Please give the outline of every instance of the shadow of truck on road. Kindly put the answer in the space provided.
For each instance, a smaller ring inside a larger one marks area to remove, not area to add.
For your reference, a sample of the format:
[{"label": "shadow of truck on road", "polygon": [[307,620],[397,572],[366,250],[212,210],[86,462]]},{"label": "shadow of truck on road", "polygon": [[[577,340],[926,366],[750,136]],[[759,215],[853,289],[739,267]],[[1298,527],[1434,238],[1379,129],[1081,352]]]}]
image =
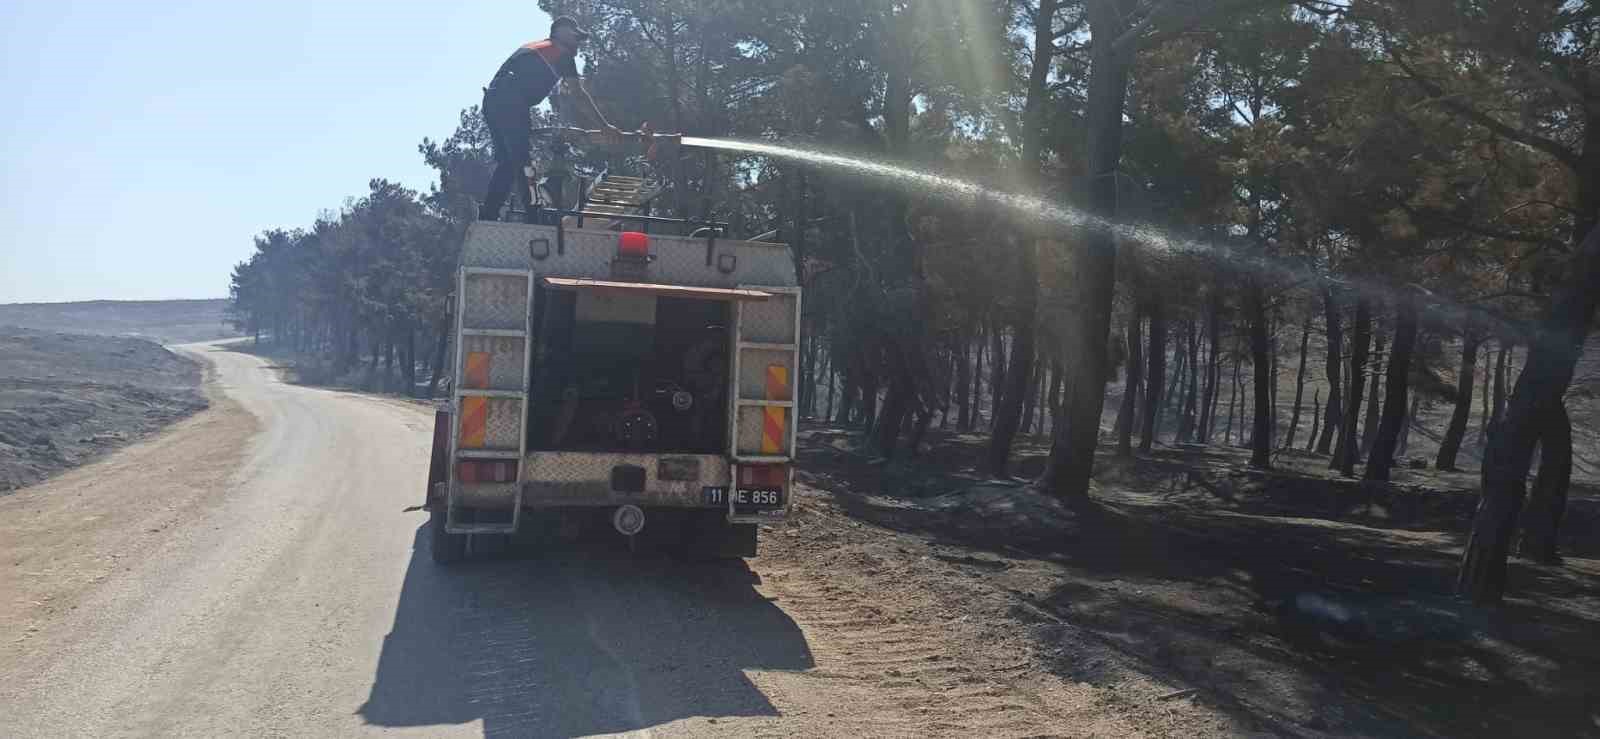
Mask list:
[{"label": "shadow of truck on road", "polygon": [[815,665],[809,647],[794,620],[753,588],[759,578],[742,563],[693,566],[661,557],[635,558],[610,553],[569,551],[440,567],[431,562],[426,524],[418,530],[392,630],[385,639],[371,693],[358,713],[371,725],[397,727],[452,725],[482,720],[484,736],[575,736],[632,731],[691,717],[778,716],[776,708],[744,674],[744,670],[805,670]]}]

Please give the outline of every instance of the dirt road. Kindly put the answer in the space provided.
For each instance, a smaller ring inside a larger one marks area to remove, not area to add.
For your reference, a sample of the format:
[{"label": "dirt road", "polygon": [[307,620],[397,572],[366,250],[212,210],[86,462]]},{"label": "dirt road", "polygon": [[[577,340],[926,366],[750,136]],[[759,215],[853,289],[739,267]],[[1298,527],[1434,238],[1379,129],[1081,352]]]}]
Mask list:
[{"label": "dirt road", "polygon": [[[635,732],[641,735],[925,735],[931,733],[1038,733],[1049,724],[1039,692],[1023,694],[976,674],[972,660],[942,650],[936,638],[879,612],[860,612],[820,574],[779,565],[762,584],[761,566],[694,567],[657,559],[571,555],[492,561],[443,570],[428,560],[425,514],[402,510],[418,501],[426,470],[431,414],[419,405],[284,384],[261,358],[214,347],[189,348],[212,363],[211,409],[149,441],[0,501],[0,623],[20,626],[0,636],[0,736],[415,734],[419,735],[566,736]],[[1095,718],[1069,732],[1127,733],[1116,722]],[[1092,709],[1067,695],[1059,706]]]}]

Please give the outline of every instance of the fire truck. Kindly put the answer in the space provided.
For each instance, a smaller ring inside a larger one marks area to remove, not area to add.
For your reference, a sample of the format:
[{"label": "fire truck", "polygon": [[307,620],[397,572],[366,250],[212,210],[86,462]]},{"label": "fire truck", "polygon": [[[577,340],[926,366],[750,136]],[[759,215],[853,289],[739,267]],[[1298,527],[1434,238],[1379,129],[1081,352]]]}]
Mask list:
[{"label": "fire truck", "polygon": [[[567,179],[559,172],[536,182],[527,211],[509,221],[475,221],[466,230],[454,287],[453,381],[448,406],[436,412],[427,495],[433,560],[447,564],[467,557],[489,536],[569,537],[584,531],[632,538],[645,533],[696,559],[754,557],[759,524],[783,519],[790,510],[795,448],[801,293],[792,252],[785,244],[729,238],[728,224],[652,214],[682,177],[592,175]],[[679,161],[678,136],[633,135],[658,159]],[[544,129],[547,133],[594,142],[599,132]]]}]

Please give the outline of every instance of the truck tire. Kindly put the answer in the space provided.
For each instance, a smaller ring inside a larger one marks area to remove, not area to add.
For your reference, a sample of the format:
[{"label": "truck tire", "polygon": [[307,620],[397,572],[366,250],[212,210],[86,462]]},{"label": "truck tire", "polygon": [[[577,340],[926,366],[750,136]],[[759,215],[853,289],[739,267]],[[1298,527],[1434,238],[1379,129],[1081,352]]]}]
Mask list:
[{"label": "truck tire", "polygon": [[444,565],[453,564],[466,558],[468,534],[450,534],[445,530],[447,516],[442,503],[433,506],[430,511],[429,526],[431,530],[431,559],[437,564]]}]

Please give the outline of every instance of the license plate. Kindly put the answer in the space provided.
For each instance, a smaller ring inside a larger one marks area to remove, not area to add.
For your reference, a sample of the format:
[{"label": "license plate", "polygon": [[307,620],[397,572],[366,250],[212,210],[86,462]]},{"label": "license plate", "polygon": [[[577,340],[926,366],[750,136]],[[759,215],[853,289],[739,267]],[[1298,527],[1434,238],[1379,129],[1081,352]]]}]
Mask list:
[{"label": "license plate", "polygon": [[[735,508],[743,509],[764,508],[781,508],[784,504],[784,491],[780,488],[739,488],[732,491],[732,502]],[[729,490],[724,487],[707,487],[703,489],[706,505],[724,506],[729,503]]]}]

